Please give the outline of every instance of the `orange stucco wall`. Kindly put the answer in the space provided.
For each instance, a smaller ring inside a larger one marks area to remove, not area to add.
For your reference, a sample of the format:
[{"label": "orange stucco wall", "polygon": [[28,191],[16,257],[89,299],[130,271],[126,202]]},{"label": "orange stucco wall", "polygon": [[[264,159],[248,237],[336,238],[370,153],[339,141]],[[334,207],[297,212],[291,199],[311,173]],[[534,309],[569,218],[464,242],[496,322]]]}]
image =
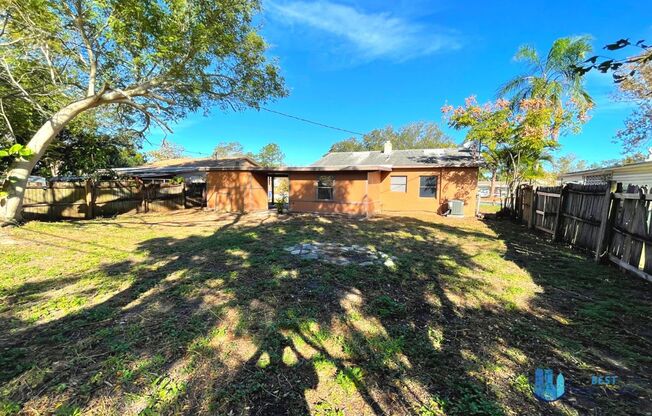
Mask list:
[{"label": "orange stucco wall", "polygon": [[474,217],[476,213],[477,199],[477,195],[478,191],[477,186],[479,168],[444,168],[442,170],[441,193],[441,204],[445,203],[449,200],[454,199],[459,199],[464,201],[464,215],[470,217]]},{"label": "orange stucco wall", "polygon": [[368,215],[370,215],[381,212],[381,207],[382,205],[380,189],[382,177],[380,171],[376,171],[372,172],[368,172],[367,175],[368,184],[367,188],[368,204]]},{"label": "orange stucco wall", "polygon": [[[289,206],[291,212],[316,212],[341,213],[363,215],[367,214],[369,205],[367,172],[298,172],[289,174],[290,189],[289,194]],[[321,201],[317,199],[317,178],[322,175],[334,175],[333,201]]]},{"label": "orange stucco wall", "polygon": [[[417,211],[436,212],[440,213],[445,209],[447,201],[453,199],[460,199],[464,201],[464,216],[475,216],[478,168],[435,168],[427,169],[395,168],[390,172],[382,172],[380,188],[381,212],[387,213]],[[420,176],[437,176],[437,196],[424,198],[419,196]],[[406,192],[391,192],[391,176],[407,176]]]},{"label": "orange stucco wall", "polygon": [[[464,201],[464,215],[471,217],[475,215],[477,191],[478,168],[434,168],[428,169],[394,168],[392,172],[361,172],[355,171],[341,172],[289,172],[289,209],[294,212],[313,212],[342,213],[358,215],[370,215],[378,213],[443,212],[447,202],[452,199],[460,199]],[[214,171],[207,174],[207,200],[208,208],[228,212],[247,212],[267,209],[267,174],[242,171]],[[317,178],[321,175],[333,175],[335,180],[332,201],[317,200]],[[423,198],[419,196],[419,176],[437,176],[437,196],[432,198]],[[407,192],[392,192],[390,186],[391,176],[407,176]]]},{"label": "orange stucco wall", "polygon": [[243,171],[216,171],[207,173],[207,207],[218,211],[227,212],[250,212],[268,209],[267,194],[267,178],[265,174],[255,173]]}]

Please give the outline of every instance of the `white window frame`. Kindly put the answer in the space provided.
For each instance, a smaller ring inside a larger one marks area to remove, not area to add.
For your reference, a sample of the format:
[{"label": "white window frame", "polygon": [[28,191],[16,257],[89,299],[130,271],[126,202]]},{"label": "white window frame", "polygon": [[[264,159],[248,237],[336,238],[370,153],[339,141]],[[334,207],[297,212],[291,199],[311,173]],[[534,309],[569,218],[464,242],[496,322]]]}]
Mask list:
[{"label": "white window frame", "polygon": [[[407,176],[403,175],[391,175],[390,178],[390,192],[401,193],[406,193],[407,191]],[[397,184],[392,183],[393,179],[395,179],[396,178],[398,179],[401,178],[405,181],[403,182],[405,183]],[[398,186],[402,187],[402,190],[396,190],[395,191],[394,186]]]},{"label": "white window frame", "polygon": [[[321,175],[317,177],[316,186],[316,200],[321,201],[334,201],[334,193],[335,177],[332,175]],[[320,190],[324,189],[330,190],[330,198],[325,199],[319,197]],[[320,182],[322,182],[322,178],[328,178],[331,182],[331,186],[320,185]]]}]

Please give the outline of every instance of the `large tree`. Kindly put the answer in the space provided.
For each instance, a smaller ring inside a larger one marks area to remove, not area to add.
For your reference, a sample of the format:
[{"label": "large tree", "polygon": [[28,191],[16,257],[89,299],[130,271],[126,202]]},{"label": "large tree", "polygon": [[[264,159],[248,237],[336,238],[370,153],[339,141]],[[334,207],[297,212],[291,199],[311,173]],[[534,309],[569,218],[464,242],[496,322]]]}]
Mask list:
[{"label": "large tree", "polygon": [[[40,159],[32,172],[44,176],[71,175],[89,175],[100,169],[129,166],[143,163],[143,156],[139,151],[142,139],[139,133],[123,126],[115,111],[100,111],[96,112],[87,112],[79,116],[61,131]],[[16,98],[10,85],[0,77],[0,147],[9,147],[15,144],[27,144],[42,121],[39,112],[28,103]],[[0,179],[4,176],[10,163],[0,162]],[[23,78],[23,82],[28,82],[29,75]]]},{"label": "large tree", "polygon": [[565,155],[551,158],[548,168],[546,170],[546,177],[548,182],[556,183],[560,178],[560,176],[566,173],[588,169],[588,165],[585,160],[579,159],[577,155],[573,153],[569,153]]},{"label": "large tree", "polygon": [[285,162],[285,155],[278,144],[274,143],[269,143],[262,147],[257,153],[249,152],[245,152],[243,145],[235,141],[230,142],[221,142],[216,145],[211,156],[215,158],[234,157],[241,156],[249,158],[264,166],[273,167],[283,166]]},{"label": "large tree", "polygon": [[15,160],[2,187],[9,195],[2,205],[4,220],[13,221],[19,219],[27,177],[60,131],[78,116],[90,110],[108,106],[118,106],[117,111],[125,122],[140,123],[144,129],[153,121],[166,129],[165,122],[183,117],[187,112],[216,105],[225,108],[238,109],[249,106],[256,107],[263,101],[286,94],[275,64],[269,62],[265,56],[266,45],[253,26],[252,19],[260,7],[257,0],[216,0],[212,1],[72,0],[51,1],[29,0],[0,0],[1,19],[0,24],[0,81],[11,89],[11,96],[2,96],[4,108],[10,99],[37,110],[41,122],[26,145],[35,155],[28,160]]},{"label": "large tree", "polygon": [[615,51],[625,48],[637,48],[638,53],[619,59],[614,57],[592,56],[583,62],[572,67],[573,71],[581,76],[592,70],[596,70],[604,73],[611,72],[615,83],[619,85],[620,99],[635,103],[635,108],[630,116],[625,121],[625,127],[617,133],[615,142],[621,142],[624,153],[636,153],[649,144],[652,139],[652,46],[645,43],[645,40],[640,40],[635,43],[630,42],[629,39],[621,39],[613,43],[605,45],[603,49],[610,51]]},{"label": "large tree", "polygon": [[220,158],[240,156],[246,155],[243,146],[238,142],[233,141],[231,142],[219,142],[215,147],[212,154],[212,158]]},{"label": "large tree", "polygon": [[383,146],[386,141],[391,141],[395,150],[410,149],[441,148],[456,147],[456,143],[448,136],[444,133],[436,123],[418,122],[414,122],[396,130],[391,126],[387,126],[381,129],[375,129],[359,138],[350,138],[336,143],[331,146],[330,152],[363,151],[382,150]]},{"label": "large tree", "polygon": [[631,102],[636,106],[625,122],[625,127],[618,132],[616,138],[623,146],[624,153],[633,153],[644,149],[652,143],[652,48],[648,47],[638,57],[625,65],[625,69],[631,76],[625,77],[618,83],[621,99]]},{"label": "large tree", "polygon": [[163,139],[160,146],[156,149],[147,152],[147,160],[153,162],[174,159],[183,158],[185,154],[185,149],[182,145]]},{"label": "large tree", "polygon": [[514,59],[527,65],[527,70],[522,74],[510,80],[499,89],[498,96],[509,98],[513,106],[518,108],[524,101],[533,99],[544,100],[551,109],[548,122],[552,135],[556,139],[567,131],[579,131],[581,124],[588,120],[587,111],[591,109],[594,104],[592,99],[584,87],[584,76],[573,69],[583,62],[592,49],[589,37],[566,37],[555,40],[545,57],[541,57],[535,48],[528,45],[521,46],[515,54]]},{"label": "large tree", "polygon": [[144,155],[138,149],[138,140],[133,139],[128,131],[121,134],[107,134],[96,131],[80,130],[82,131],[64,129],[46,152],[34,169],[37,174],[44,176],[59,176],[64,175],[79,176],[94,175],[98,170],[105,169],[135,166],[145,163]]},{"label": "large tree", "polygon": [[498,174],[504,175],[509,183],[512,194],[521,181],[545,175],[542,162],[553,160],[549,152],[559,146],[558,137],[571,132],[578,132],[588,119],[588,112],[593,106],[593,100],[584,88],[583,74],[576,72],[575,67],[583,62],[591,47],[588,37],[558,38],[543,59],[532,46],[521,46],[513,58],[528,65],[526,72],[509,81],[498,90],[500,98],[493,103],[478,105],[474,96],[467,99],[465,105],[457,108],[446,106],[442,109],[448,117],[449,125],[457,129],[468,129],[467,139],[476,142],[493,174],[492,184]]},{"label": "large tree", "polygon": [[283,166],[285,159],[285,154],[281,150],[280,146],[274,143],[269,143],[261,148],[258,154],[254,155],[254,160],[263,166],[274,167]]},{"label": "large tree", "polygon": [[542,162],[550,160],[550,151],[558,147],[558,143],[553,136],[550,124],[551,116],[556,109],[543,99],[523,99],[518,107],[511,105],[510,101],[503,99],[481,105],[477,103],[475,97],[468,97],[464,106],[456,107],[446,106],[442,108],[450,126],[456,129],[467,129],[467,141],[474,142],[493,173],[492,183],[499,174],[509,183],[510,191],[513,194],[518,184],[525,180],[534,179],[545,174]]}]

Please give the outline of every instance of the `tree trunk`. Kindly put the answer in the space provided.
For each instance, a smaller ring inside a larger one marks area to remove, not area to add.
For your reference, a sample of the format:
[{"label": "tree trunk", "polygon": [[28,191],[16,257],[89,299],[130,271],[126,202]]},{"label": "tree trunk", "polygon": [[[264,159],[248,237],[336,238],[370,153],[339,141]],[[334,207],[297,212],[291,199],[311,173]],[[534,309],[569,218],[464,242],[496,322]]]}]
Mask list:
[{"label": "tree trunk", "polygon": [[492,173],[490,185],[490,193],[489,198],[491,201],[494,197],[495,188],[497,176],[497,174],[496,170],[493,170]]},{"label": "tree trunk", "polygon": [[3,185],[3,190],[9,194],[4,201],[0,201],[0,217],[4,223],[13,223],[22,220],[22,212],[23,198],[29,175],[36,164],[43,155],[51,142],[66,125],[79,114],[98,105],[101,97],[93,96],[75,102],[61,109],[43,124],[30,140],[26,147],[32,150],[33,155],[26,160],[16,160],[12,164],[7,175],[7,179]]}]

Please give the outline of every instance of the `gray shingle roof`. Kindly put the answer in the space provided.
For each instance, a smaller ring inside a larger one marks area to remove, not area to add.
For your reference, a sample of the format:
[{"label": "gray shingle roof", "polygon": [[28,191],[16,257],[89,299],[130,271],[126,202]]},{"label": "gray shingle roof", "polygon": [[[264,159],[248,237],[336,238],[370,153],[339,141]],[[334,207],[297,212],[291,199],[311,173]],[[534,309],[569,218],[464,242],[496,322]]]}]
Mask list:
[{"label": "gray shingle roof", "polygon": [[259,165],[248,157],[228,157],[226,158],[183,158],[166,160],[129,168],[114,168],[113,171],[119,174],[126,175],[163,175],[181,173],[204,171],[211,168],[221,168],[236,169],[250,167]]},{"label": "gray shingle roof", "polygon": [[448,148],[444,149],[426,149],[394,150],[390,153],[384,153],[380,151],[348,152],[332,152],[328,153],[310,166],[316,166],[371,165],[389,165],[395,167],[476,167],[480,165],[480,160],[474,157],[470,149],[460,148]]}]

